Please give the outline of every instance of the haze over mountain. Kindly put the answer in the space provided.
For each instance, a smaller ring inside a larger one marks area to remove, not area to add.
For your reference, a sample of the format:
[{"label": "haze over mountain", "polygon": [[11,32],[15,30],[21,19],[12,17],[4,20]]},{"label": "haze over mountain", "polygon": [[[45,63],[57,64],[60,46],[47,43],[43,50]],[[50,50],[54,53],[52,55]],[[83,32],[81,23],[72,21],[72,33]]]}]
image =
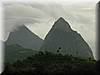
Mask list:
[{"label": "haze over mountain", "polygon": [[54,24],[51,29],[46,36],[43,44],[40,49],[40,50],[45,51],[45,50],[56,53],[60,53],[70,55],[77,57],[84,58],[93,58],[94,60],[93,54],[90,47],[89,46],[79,33],[75,32],[77,31],[72,30],[69,24],[61,17],[54,23]]},{"label": "haze over mountain", "polygon": [[34,49],[38,50],[40,47],[43,41],[42,39],[37,36],[37,35],[30,31],[27,27],[23,26],[20,26],[18,30],[16,30],[13,32],[11,32],[6,42],[7,45],[17,44],[25,48],[32,49],[36,50]]}]

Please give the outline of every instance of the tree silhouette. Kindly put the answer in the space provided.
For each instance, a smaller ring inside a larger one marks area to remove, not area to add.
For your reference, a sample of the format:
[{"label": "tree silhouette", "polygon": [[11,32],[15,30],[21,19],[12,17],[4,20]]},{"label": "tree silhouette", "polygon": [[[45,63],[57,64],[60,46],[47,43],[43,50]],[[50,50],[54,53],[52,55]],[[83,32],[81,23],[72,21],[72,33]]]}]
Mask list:
[{"label": "tree silhouette", "polygon": [[57,53],[59,53],[61,49],[61,47],[58,47]]}]

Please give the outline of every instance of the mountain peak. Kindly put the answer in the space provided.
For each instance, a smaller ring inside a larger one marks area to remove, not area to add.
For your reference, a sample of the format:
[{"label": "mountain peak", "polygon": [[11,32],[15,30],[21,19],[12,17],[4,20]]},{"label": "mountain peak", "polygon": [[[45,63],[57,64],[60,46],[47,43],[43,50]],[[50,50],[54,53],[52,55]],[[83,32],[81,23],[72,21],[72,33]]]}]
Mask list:
[{"label": "mountain peak", "polygon": [[60,19],[59,17],[57,21],[61,21],[64,22],[66,20],[62,17],[60,17]]},{"label": "mountain peak", "polygon": [[55,22],[59,22],[67,23],[69,22],[66,22],[64,18],[63,17],[59,17],[61,18],[57,18],[59,19]]},{"label": "mountain peak", "polygon": [[27,27],[23,25],[24,26],[18,26],[20,27],[16,30],[10,33],[10,34],[6,42],[7,45],[17,44],[25,48],[32,49],[37,49],[35,50],[39,49],[43,41],[43,40],[34,33],[30,31]]},{"label": "mountain peak", "polygon": [[74,57],[84,58],[88,59],[89,58],[94,58],[91,50],[89,46],[85,41],[80,34],[75,31],[71,29],[70,24],[69,26],[68,22],[65,21],[65,18],[64,20],[61,16],[54,24],[53,26],[46,36],[44,40],[44,42],[40,49],[41,50],[46,51],[46,50],[54,53],[58,53],[57,52],[58,49],[61,54],[70,55]]},{"label": "mountain peak", "polygon": [[61,17],[54,23],[53,28],[56,28],[62,30],[71,31],[72,30],[68,22],[66,21],[65,20],[63,17]]},{"label": "mountain peak", "polygon": [[20,26],[19,25],[18,30],[30,30],[24,25]]}]

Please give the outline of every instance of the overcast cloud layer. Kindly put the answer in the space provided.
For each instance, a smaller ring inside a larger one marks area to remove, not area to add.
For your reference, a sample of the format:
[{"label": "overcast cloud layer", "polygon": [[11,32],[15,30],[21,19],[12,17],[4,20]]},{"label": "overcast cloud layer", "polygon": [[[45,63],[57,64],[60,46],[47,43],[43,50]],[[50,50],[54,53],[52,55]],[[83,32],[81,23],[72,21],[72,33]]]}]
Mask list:
[{"label": "overcast cloud layer", "polygon": [[87,2],[85,3],[81,2],[83,3],[79,2],[81,3],[4,3],[4,10],[5,18],[4,16],[5,25],[4,23],[5,27],[5,38],[2,39],[7,39],[7,37],[9,33],[10,32],[15,30],[19,28],[16,27],[23,25],[26,25],[30,30],[38,35],[43,39],[50,29],[55,21],[60,17],[61,17],[61,16],[65,18],[65,20],[69,23],[73,30],[75,30],[82,35],[82,36],[87,42],[91,48],[95,56],[96,50],[96,19],[95,17],[96,13],[95,14],[96,10],[96,3],[92,2]]}]

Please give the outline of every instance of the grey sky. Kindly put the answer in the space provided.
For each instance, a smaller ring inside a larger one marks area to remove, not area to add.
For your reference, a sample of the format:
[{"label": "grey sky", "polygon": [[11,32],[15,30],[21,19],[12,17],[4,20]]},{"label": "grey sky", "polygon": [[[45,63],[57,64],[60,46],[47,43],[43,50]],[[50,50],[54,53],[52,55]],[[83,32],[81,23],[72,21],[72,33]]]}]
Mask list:
[{"label": "grey sky", "polygon": [[95,56],[96,50],[96,2],[78,2],[72,3],[74,2],[70,3],[65,2],[59,3],[55,2],[49,3],[39,3],[35,2],[37,3],[4,3],[4,11],[5,15],[4,19],[5,23],[5,39],[7,39],[7,37],[8,33],[16,29],[17,29],[17,27],[22,25],[25,24],[31,31],[35,33],[43,39],[50,29],[55,21],[60,17],[61,17],[61,16],[65,18],[65,20],[69,23],[73,30],[75,30],[82,35],[82,36],[87,42],[91,48]]}]

